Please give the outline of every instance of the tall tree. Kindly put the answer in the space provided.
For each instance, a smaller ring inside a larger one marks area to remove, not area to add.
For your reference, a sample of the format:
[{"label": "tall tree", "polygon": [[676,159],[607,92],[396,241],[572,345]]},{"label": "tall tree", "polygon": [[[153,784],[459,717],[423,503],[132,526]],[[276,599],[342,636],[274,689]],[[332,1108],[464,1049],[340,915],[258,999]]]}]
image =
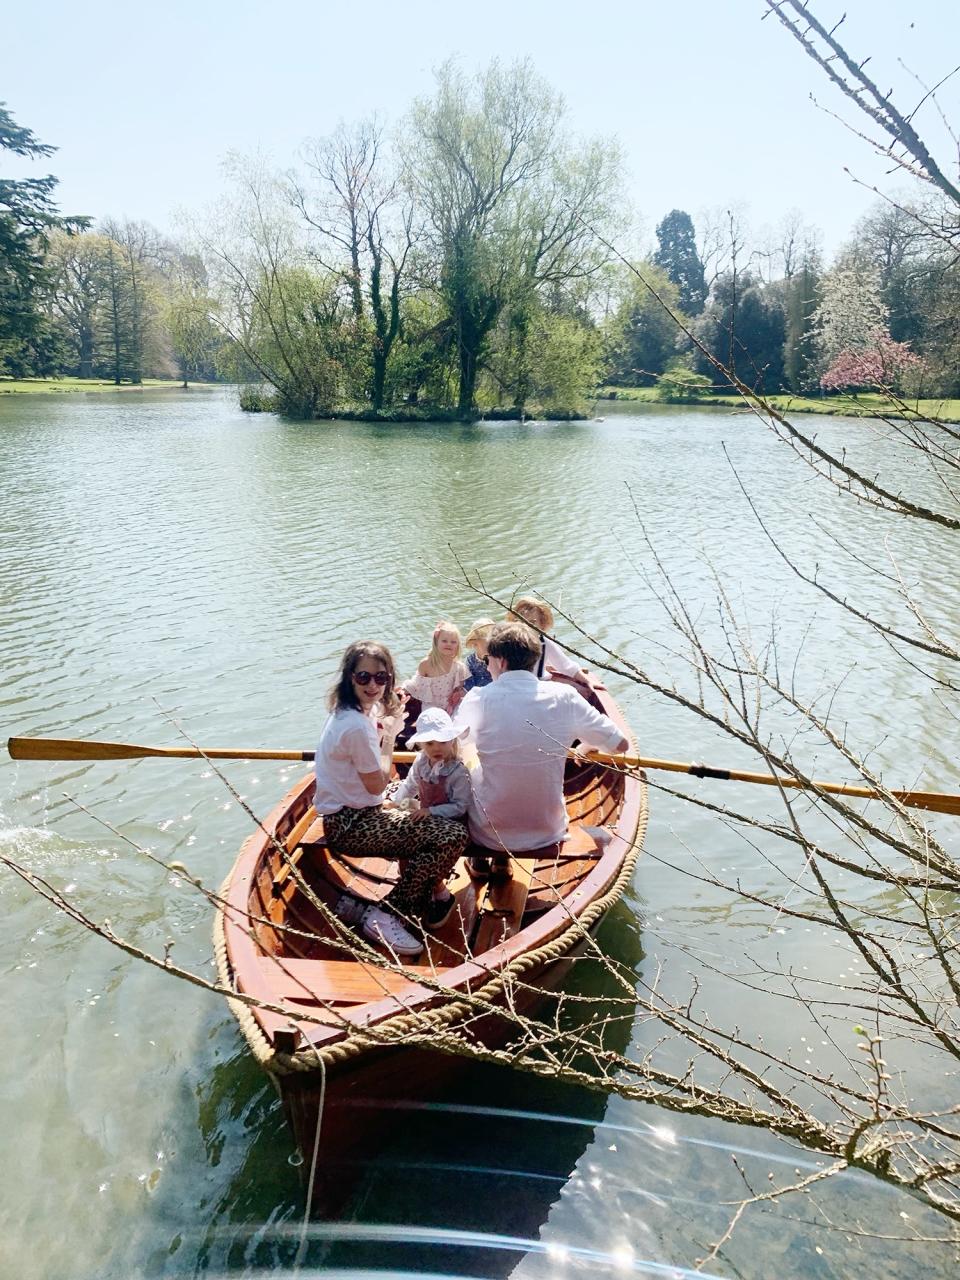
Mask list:
[{"label": "tall tree", "polygon": [[92,378],[95,373],[95,363],[107,333],[107,317],[104,309],[110,287],[108,262],[110,247],[106,238],[89,232],[73,236],[59,232],[51,237],[47,260],[50,304],[65,333],[73,364],[72,370],[81,378]]},{"label": "tall tree", "polygon": [[[0,177],[0,372],[25,372],[29,369],[29,347],[39,339],[44,323],[40,303],[47,281],[45,257],[50,235],[56,230],[77,231],[89,224],[86,218],[60,216],[53,198],[58,179],[50,175],[44,177],[15,180]],[[17,124],[4,104],[0,102],[0,151],[9,151],[18,156],[37,159],[49,157],[57,148],[39,142],[30,130]]]},{"label": "tall tree", "polygon": [[294,174],[290,180],[291,199],[316,236],[313,251],[321,265],[345,282],[357,332],[365,334],[369,352],[370,384],[367,390],[373,410],[383,409],[391,353],[401,328],[401,289],[413,240],[413,216],[409,201],[401,201],[399,189],[383,156],[383,129],[376,120],[367,120],[351,128],[342,125],[332,137],[310,144],[307,154],[308,171],[312,178],[312,190]]},{"label": "tall tree", "polygon": [[818,350],[815,318],[820,299],[820,271],[817,257],[812,254],[802,256],[799,264],[783,282],[785,333],[783,360],[785,385],[793,392],[813,390],[817,384],[817,358]]},{"label": "tall tree", "polygon": [[680,307],[687,315],[694,316],[700,314],[704,307],[707,295],[704,266],[697,248],[694,224],[689,214],[682,210],[674,209],[659,223],[656,229],[658,248],[653,256],[654,264],[664,270],[678,290]]},{"label": "tall tree", "polygon": [[[712,292],[709,304],[697,323],[698,336],[712,356],[749,386],[764,392],[779,391],[783,383],[783,354],[785,334],[785,320],[782,302],[774,289],[763,287],[746,273],[735,275],[731,271],[718,280]],[[714,376],[714,366],[702,356],[698,360],[699,371]]]},{"label": "tall tree", "polygon": [[459,363],[458,412],[466,418],[474,413],[478,376],[487,358],[497,322],[509,304],[513,304],[522,330],[532,291],[597,270],[606,255],[598,250],[591,228],[609,217],[619,158],[614,148],[600,143],[575,151],[560,131],[564,104],[525,61],[504,69],[497,61],[469,82],[449,62],[438,72],[436,96],[416,102],[408,125],[407,180],[424,211],[431,258],[421,269],[445,304]]},{"label": "tall tree", "polygon": [[[628,386],[652,385],[678,352],[678,332],[676,323],[662,304],[639,279],[631,275],[627,282],[623,301],[606,326],[609,365],[607,377],[611,383]],[[650,263],[644,263],[640,268],[643,278],[675,314],[681,311],[678,286],[670,279],[664,270]]]},{"label": "tall tree", "polygon": [[219,374],[218,361],[221,355],[222,338],[212,318],[215,304],[210,295],[206,271],[200,255],[182,251],[175,255],[171,271],[164,282],[162,309],[163,323],[168,334],[179,373],[185,388],[189,380],[215,380]]},{"label": "tall tree", "polygon": [[846,253],[857,265],[875,272],[884,304],[887,308],[889,329],[894,340],[915,342],[922,335],[923,325],[922,277],[924,273],[924,260],[935,241],[923,225],[923,214],[906,203],[881,201],[856,226],[852,243]]},{"label": "tall tree", "polygon": [[215,305],[210,313],[234,348],[241,376],[273,385],[279,409],[293,416],[307,419],[330,411],[340,402],[345,387],[357,385],[357,364],[361,363],[355,318],[348,305],[344,307],[340,282],[328,272],[317,273],[316,262],[303,243],[302,230],[295,222],[287,188],[266,171],[262,162],[235,158],[231,166],[237,199],[221,206],[210,225],[199,233]]},{"label": "tall tree", "polygon": [[106,220],[102,230],[113,246],[108,252],[109,314],[114,354],[113,375],[117,384],[124,379],[139,385],[148,369],[157,370],[164,365],[164,336],[160,331],[161,299],[160,278],[163,272],[170,273],[173,254],[171,248],[154,227],[144,222]]}]

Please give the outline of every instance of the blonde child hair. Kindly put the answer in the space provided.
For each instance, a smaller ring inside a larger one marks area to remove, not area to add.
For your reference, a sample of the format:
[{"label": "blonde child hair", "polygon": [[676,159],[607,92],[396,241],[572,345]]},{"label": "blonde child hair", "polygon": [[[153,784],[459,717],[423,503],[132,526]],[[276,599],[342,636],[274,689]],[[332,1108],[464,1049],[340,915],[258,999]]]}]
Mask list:
[{"label": "blonde child hair", "polygon": [[457,650],[452,661],[456,661],[460,656],[462,649],[462,642],[459,630],[454,623],[444,620],[437,624],[432,634],[431,648],[425,660],[428,669],[438,675],[443,675],[449,670],[449,666],[445,666],[445,658],[441,655],[438,645],[439,637],[443,634],[453,634],[457,640]]},{"label": "blonde child hair", "polygon": [[531,596],[523,596],[516,600],[507,615],[508,619],[519,619],[531,625],[540,632],[551,632],[554,627],[554,615],[549,606],[543,601]]},{"label": "blonde child hair", "polygon": [[486,646],[491,628],[496,624],[493,619],[483,618],[474,622],[464,640],[464,645],[469,648],[474,648],[478,642]]}]

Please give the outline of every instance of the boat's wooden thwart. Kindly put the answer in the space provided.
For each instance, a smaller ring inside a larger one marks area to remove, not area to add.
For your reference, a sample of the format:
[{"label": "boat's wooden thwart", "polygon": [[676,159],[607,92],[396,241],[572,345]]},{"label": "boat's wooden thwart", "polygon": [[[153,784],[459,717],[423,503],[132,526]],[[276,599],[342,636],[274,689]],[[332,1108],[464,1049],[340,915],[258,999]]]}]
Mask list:
[{"label": "boat's wooden thwart", "polygon": [[[313,775],[298,782],[245,844],[224,886],[214,933],[220,980],[240,998],[229,1001],[255,1056],[277,1082],[301,1150],[312,1149],[321,1084],[329,1107],[323,1130],[329,1136],[330,1110],[345,1092],[388,1095],[398,1070],[407,1081],[424,1074],[424,1038],[432,1028],[455,1027],[487,1044],[510,1037],[509,1020],[490,1014],[479,1019],[463,997],[481,993],[486,1005],[529,1010],[554,987],[631,877],[646,827],[646,785],[641,776],[568,758],[564,791],[571,830],[563,846],[526,852],[514,859],[514,877],[501,884],[474,884],[461,868],[452,885],[458,906],[443,929],[427,936],[423,955],[402,966],[331,921],[318,903],[331,910],[344,892],[375,901],[388,892],[397,865],[381,858],[337,858],[324,845],[322,822],[312,809]],[[617,706],[603,688],[593,689],[589,698],[630,735]],[[401,1043],[413,1031],[421,1041],[416,1053]]]}]

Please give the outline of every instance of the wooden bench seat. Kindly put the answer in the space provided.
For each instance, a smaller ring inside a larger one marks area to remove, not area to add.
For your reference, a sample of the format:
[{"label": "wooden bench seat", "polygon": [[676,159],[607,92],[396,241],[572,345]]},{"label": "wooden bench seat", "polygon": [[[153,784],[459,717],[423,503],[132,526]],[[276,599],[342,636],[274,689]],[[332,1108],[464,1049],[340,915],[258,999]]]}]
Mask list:
[{"label": "wooden bench seat", "polygon": [[323,818],[315,815],[312,821],[303,833],[300,839],[300,846],[311,851],[325,846],[325,839],[323,829]]},{"label": "wooden bench seat", "polygon": [[[468,954],[480,955],[520,932],[529,905],[531,915],[543,911],[562,899],[564,888],[579,881],[586,866],[601,854],[594,834],[581,823],[572,822],[565,841],[511,856],[512,875],[506,879],[473,885],[461,863],[451,887],[459,907],[443,929],[427,938],[427,957],[440,966],[459,964]],[[396,975],[368,969],[354,961],[297,958],[284,961],[288,976],[273,962],[265,973],[275,998],[302,1003],[325,1001],[360,1003],[394,994]],[[353,859],[330,854],[324,841],[322,819],[314,816],[309,823],[300,823],[299,842],[288,854],[293,867],[309,854],[332,890],[375,902],[389,892],[398,864],[384,859]],[[272,886],[274,898],[293,890],[291,865],[285,864],[278,871]],[[400,990],[409,994],[416,985],[402,978]],[[467,854],[483,852],[472,845]]]},{"label": "wooden bench seat", "polygon": [[[423,994],[425,987],[395,972],[351,960],[318,960],[263,956],[260,960],[260,976],[274,1001],[302,1004],[316,1004],[324,1002],[353,1005],[378,1001],[391,997],[402,1003],[404,999]],[[442,971],[438,971],[437,978],[442,981]]]}]

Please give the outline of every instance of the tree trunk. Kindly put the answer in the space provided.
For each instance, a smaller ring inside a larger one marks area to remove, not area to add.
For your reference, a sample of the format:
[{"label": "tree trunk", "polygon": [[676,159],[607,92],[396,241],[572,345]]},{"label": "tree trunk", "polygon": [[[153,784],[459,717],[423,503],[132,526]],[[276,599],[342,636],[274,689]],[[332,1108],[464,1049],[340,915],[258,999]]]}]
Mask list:
[{"label": "tree trunk", "polygon": [[373,379],[371,397],[373,410],[379,412],[383,406],[387,368],[390,354],[399,329],[400,319],[400,305],[399,294],[400,272],[394,263],[393,276],[389,297],[389,315],[384,304],[381,290],[383,250],[381,245],[375,241],[372,225],[368,240],[373,263],[371,273],[370,291],[375,330],[372,351]]},{"label": "tree trunk", "polygon": [[371,404],[374,411],[378,412],[383,408],[387,360],[387,354],[383,346],[379,341],[375,341],[372,356],[373,371],[371,393]]},{"label": "tree trunk", "polygon": [[478,369],[477,352],[473,347],[461,342],[459,350],[459,391],[457,411],[459,417],[463,420],[469,420],[475,416],[475,397],[477,373]]},{"label": "tree trunk", "polygon": [[79,378],[84,379],[91,379],[93,375],[93,337],[92,328],[87,318],[82,317],[79,328]]}]

